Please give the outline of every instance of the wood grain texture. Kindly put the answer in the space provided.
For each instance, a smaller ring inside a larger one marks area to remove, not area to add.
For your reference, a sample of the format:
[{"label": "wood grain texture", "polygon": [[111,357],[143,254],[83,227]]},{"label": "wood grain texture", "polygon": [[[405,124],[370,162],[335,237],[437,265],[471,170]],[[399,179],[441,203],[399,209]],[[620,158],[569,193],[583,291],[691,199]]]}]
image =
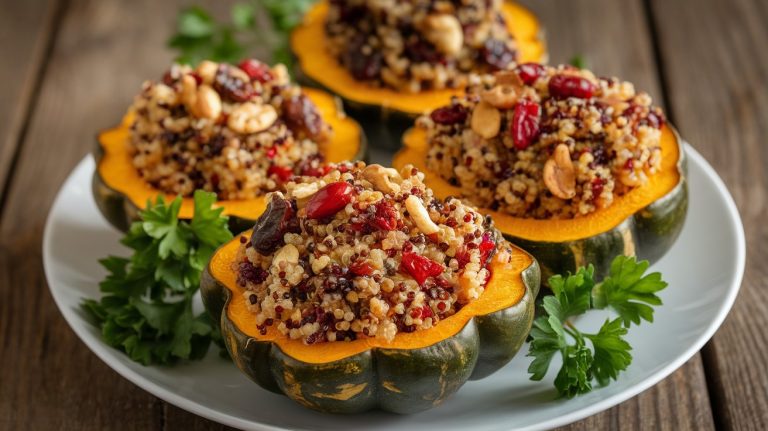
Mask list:
[{"label": "wood grain texture", "polygon": [[0,203],[5,185],[24,127],[25,122],[33,103],[33,96],[39,82],[40,72],[46,63],[45,55],[55,31],[60,7],[60,0],[36,0],[26,1],[0,0],[0,59],[4,59],[0,71]]},{"label": "wood grain texture", "polygon": [[[574,55],[581,55],[586,61],[590,69],[600,76],[616,76],[635,84],[636,89],[648,92],[654,99],[655,103],[662,105],[662,94],[657,65],[653,54],[652,39],[642,1],[580,0],[564,2],[556,0],[520,1],[535,12],[545,26],[551,64],[567,63]],[[571,429],[713,429],[713,420],[707,395],[707,387],[700,355],[696,355],[678,371],[651,389],[611,409],[564,428]]]},{"label": "wood grain texture", "polygon": [[747,241],[747,267],[741,291],[732,311],[723,326],[703,351],[713,397],[714,414],[718,424],[727,429],[768,429],[768,336],[765,329],[768,324],[768,265],[768,226],[766,219],[768,192],[768,146],[765,141],[768,134],[768,5],[763,0],[698,1],[695,7],[686,7],[686,3],[652,0],[653,15],[658,31],[659,52],[669,94],[670,111],[683,136],[707,158],[724,180],[736,201],[744,224]]}]

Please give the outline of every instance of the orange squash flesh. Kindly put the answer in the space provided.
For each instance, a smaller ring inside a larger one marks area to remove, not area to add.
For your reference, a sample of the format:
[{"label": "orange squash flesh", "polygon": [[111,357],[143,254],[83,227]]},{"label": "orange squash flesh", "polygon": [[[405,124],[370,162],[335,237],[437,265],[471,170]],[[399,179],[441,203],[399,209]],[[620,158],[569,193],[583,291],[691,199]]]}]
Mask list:
[{"label": "orange squash flesh", "polygon": [[[490,267],[493,274],[480,298],[471,302],[454,315],[440,322],[432,328],[411,333],[399,333],[392,342],[376,338],[363,338],[348,342],[331,342],[307,345],[300,340],[292,340],[279,333],[275,327],[270,327],[265,335],[261,335],[256,327],[255,315],[248,310],[242,288],[237,285],[235,272],[231,269],[241,242],[233,240],[219,249],[212,258],[208,267],[212,277],[232,292],[232,296],[226,307],[227,316],[243,333],[259,341],[274,342],[287,355],[299,361],[316,364],[340,360],[377,347],[389,349],[399,349],[410,350],[429,346],[457,334],[472,317],[489,314],[516,304],[522,299],[526,291],[521,272],[532,264],[533,260],[528,254],[513,246],[512,259],[509,263],[494,258]],[[249,238],[251,231],[241,233]]]},{"label": "orange squash flesh", "polygon": [[[494,220],[496,227],[506,235],[533,241],[552,242],[570,241],[594,236],[610,230],[619,225],[626,219],[670,192],[680,183],[681,175],[678,165],[681,148],[675,133],[667,126],[663,126],[661,140],[662,162],[661,171],[649,177],[648,183],[616,198],[611,206],[596,211],[586,216],[572,219],[560,220],[537,219],[513,217],[507,214],[483,208],[484,213],[490,215]],[[435,173],[431,173],[426,164],[427,145],[426,131],[420,128],[412,128],[403,137],[404,148],[394,156],[393,166],[398,169],[410,163],[426,174],[425,184],[434,191],[436,196],[443,197],[451,195],[462,196],[461,188],[450,185]]]},{"label": "orange squash flesh", "polygon": [[[345,99],[360,103],[380,106],[411,114],[419,114],[446,104],[453,95],[463,94],[463,89],[450,89],[423,91],[418,93],[399,92],[391,89],[374,87],[367,83],[356,80],[337,60],[327,52],[324,25],[329,6],[327,1],[320,1],[305,14],[303,24],[297,27],[291,34],[291,47],[300,64],[302,72],[310,78]],[[540,37],[541,28],[535,16],[529,11],[516,3],[504,1],[502,5],[502,11],[509,29],[517,42],[520,63],[546,61],[546,47]]]},{"label": "orange squash flesh", "polygon": [[[97,167],[99,175],[107,186],[124,195],[139,209],[144,209],[148,199],[153,201],[162,194],[168,202],[176,196],[164,193],[153,187],[142,178],[134,166],[129,148],[130,129],[134,116],[130,111],[125,116],[119,126],[105,131],[99,134],[98,140],[103,151],[103,155]],[[332,126],[334,132],[331,140],[319,145],[320,151],[328,162],[338,162],[358,159],[360,150],[364,144],[362,132],[358,124],[339,110],[334,97],[322,91],[303,87],[304,93],[316,104],[324,120]],[[224,215],[249,219],[262,212],[266,207],[265,198],[259,197],[254,199],[217,201],[216,206],[224,208]],[[179,216],[182,220],[192,218],[194,211],[194,202],[191,197],[183,198]]]}]

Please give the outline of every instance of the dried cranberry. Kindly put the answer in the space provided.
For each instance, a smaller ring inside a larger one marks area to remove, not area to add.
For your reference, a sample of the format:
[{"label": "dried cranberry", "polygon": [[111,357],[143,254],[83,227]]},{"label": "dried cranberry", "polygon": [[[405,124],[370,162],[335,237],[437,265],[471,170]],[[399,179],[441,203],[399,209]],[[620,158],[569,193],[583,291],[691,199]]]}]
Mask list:
[{"label": "dried cranberry", "polygon": [[366,37],[360,36],[355,38],[350,42],[348,50],[342,59],[342,63],[347,67],[355,79],[364,81],[374,79],[378,77],[381,71],[383,62],[383,58],[380,52],[375,51],[368,55],[364,55],[362,52],[366,42]]},{"label": "dried cranberry", "polygon": [[548,88],[551,96],[562,98],[572,97],[585,99],[592,97],[597,88],[592,82],[582,77],[569,75],[555,75],[550,79]]},{"label": "dried cranberry", "polygon": [[285,99],[283,102],[282,107],[285,121],[289,128],[294,131],[301,132],[311,139],[316,140],[322,137],[325,131],[325,124],[315,104],[305,95],[301,95]]},{"label": "dried cranberry", "polygon": [[373,272],[374,269],[372,265],[365,260],[357,260],[349,265],[349,271],[353,274],[359,276],[370,276]]},{"label": "dried cranberry", "polygon": [[269,167],[267,172],[269,176],[273,175],[277,176],[280,182],[286,182],[293,176],[293,172],[291,168],[282,166],[273,165]]},{"label": "dried cranberry", "polygon": [[431,308],[427,305],[425,305],[421,308],[421,312],[420,314],[423,319],[434,316],[433,315],[433,312]]},{"label": "dried cranberry", "polygon": [[286,232],[299,233],[299,226],[292,203],[276,195],[272,195],[271,199],[265,211],[256,221],[251,239],[252,247],[258,252],[263,255],[269,255],[283,244],[283,237]]},{"label": "dried cranberry", "polygon": [[435,110],[430,114],[431,119],[437,124],[446,125],[452,125],[464,122],[468,115],[466,108],[462,105],[458,104],[453,104],[448,106],[442,107]]},{"label": "dried cranberry", "polygon": [[596,178],[591,181],[592,198],[593,202],[595,200],[601,195],[604,188],[605,180],[599,177]]},{"label": "dried cranberry", "polygon": [[[249,261],[245,262],[241,262],[239,265],[238,272],[239,284],[244,285],[245,280],[254,284],[259,284],[263,283],[266,279],[268,275],[267,271],[259,267],[256,267]],[[253,299],[257,296],[253,295]]]},{"label": "dried cranberry", "polygon": [[397,225],[397,215],[398,213],[394,208],[391,203],[385,200],[375,205],[375,212],[371,223],[380,230],[389,231],[396,229]]},{"label": "dried cranberry", "polygon": [[218,68],[214,79],[213,86],[216,91],[224,98],[234,102],[246,102],[256,95],[256,91],[250,82],[246,82],[233,74],[231,66],[222,63]]},{"label": "dried cranberry", "polygon": [[479,246],[480,256],[480,261],[483,266],[487,265],[489,258],[493,256],[496,248],[496,242],[495,235],[491,232],[485,232],[482,237],[481,242]]},{"label": "dried cranberry", "polygon": [[506,42],[496,39],[487,39],[481,52],[484,61],[495,70],[501,70],[506,69],[509,64],[515,61],[516,57],[516,53],[514,50],[510,49]]},{"label": "dried cranberry", "polygon": [[546,70],[544,66],[538,63],[525,63],[518,65],[515,69],[523,82],[527,85],[533,85],[537,79],[544,75]]},{"label": "dried cranberry", "polygon": [[408,59],[415,63],[426,63],[435,64],[444,62],[445,60],[444,56],[438,52],[434,46],[420,39],[415,39],[407,44],[405,48],[405,54]]},{"label": "dried cranberry", "polygon": [[269,148],[268,148],[265,154],[267,158],[272,159],[276,156],[277,152],[277,146],[273,146]]},{"label": "dried cranberry", "polygon": [[354,191],[353,186],[346,182],[336,182],[327,185],[314,194],[306,204],[307,213],[307,217],[311,219],[319,219],[332,216],[345,207],[352,199]]},{"label": "dried cranberry", "polygon": [[273,79],[273,77],[268,66],[260,61],[253,59],[245,59],[237,66],[241,69],[253,80],[263,83],[267,82]]},{"label": "dried cranberry", "polygon": [[539,104],[533,101],[526,99],[522,99],[515,105],[513,115],[511,126],[511,131],[515,148],[519,150],[524,150],[529,146],[538,138],[540,131],[540,122],[541,108]]},{"label": "dried cranberry", "polygon": [[435,277],[443,273],[444,269],[444,266],[436,262],[410,251],[402,253],[402,259],[400,265],[400,269],[410,275],[421,285],[430,277]]}]

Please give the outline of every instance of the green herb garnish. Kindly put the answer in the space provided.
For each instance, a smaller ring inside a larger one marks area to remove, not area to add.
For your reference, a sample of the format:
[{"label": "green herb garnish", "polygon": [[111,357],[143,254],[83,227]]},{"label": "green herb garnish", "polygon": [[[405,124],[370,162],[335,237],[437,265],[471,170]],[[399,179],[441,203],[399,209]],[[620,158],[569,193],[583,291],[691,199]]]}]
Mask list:
[{"label": "green herb garnish", "polygon": [[148,202],[147,209],[140,213],[141,220],[133,223],[121,243],[134,251],[130,258],[110,256],[100,261],[110,274],[99,284],[103,297],[98,301],[88,298],[81,305],[94,318],[102,333],[102,338],[108,345],[123,351],[133,360],[145,364],[169,364],[182,360],[203,358],[211,343],[220,335],[206,313],[194,315],[192,309],[193,296],[198,290],[202,271],[216,248],[233,237],[220,208],[211,208],[216,199],[215,194],[197,190],[194,195],[194,215],[191,222],[177,219],[182,200],[178,197],[167,205],[161,196],[154,204]]},{"label": "green herb garnish", "polygon": [[[168,41],[168,46],[178,51],[177,62],[195,65],[203,60],[236,63],[252,53],[254,47],[268,46],[271,52],[272,62],[285,64],[290,67],[292,60],[289,47],[289,33],[301,20],[306,10],[317,0],[258,0],[233,5],[230,12],[230,22],[226,23],[217,22],[206,10],[200,7],[192,7],[181,10],[177,17],[176,32]],[[270,28],[264,28],[258,17],[266,17]]]},{"label": "green herb garnish", "polygon": [[580,54],[577,54],[570,59],[569,64],[580,69],[586,69],[588,65],[586,60],[584,56]]},{"label": "green herb garnish", "polygon": [[[556,274],[548,280],[553,293],[544,297],[542,302],[543,314],[535,320],[530,334],[532,338],[528,356],[534,358],[528,369],[532,380],[540,380],[544,377],[555,354],[561,352],[563,364],[556,377],[554,383],[560,395],[568,398],[591,391],[593,379],[601,385],[606,385],[628,367],[632,360],[631,347],[624,338],[631,324],[639,325],[642,320],[653,322],[653,307],[662,303],[656,293],[667,286],[658,272],[644,275],[650,263],[646,261],[637,262],[633,257],[618,256],[612,262],[609,275],[601,282],[596,283],[593,277],[595,268],[591,265],[565,277]],[[598,332],[593,334],[581,332],[569,319],[583,314],[590,310],[608,308],[619,314],[614,320],[607,319]]]}]

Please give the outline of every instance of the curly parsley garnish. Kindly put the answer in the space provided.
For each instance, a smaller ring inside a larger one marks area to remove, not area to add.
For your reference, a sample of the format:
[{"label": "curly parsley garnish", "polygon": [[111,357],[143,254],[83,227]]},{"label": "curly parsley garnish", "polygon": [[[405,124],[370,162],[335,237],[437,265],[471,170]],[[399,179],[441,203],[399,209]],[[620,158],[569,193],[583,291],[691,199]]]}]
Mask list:
[{"label": "curly parsley garnish", "polygon": [[[560,352],[564,363],[556,376],[554,383],[560,395],[569,398],[591,391],[593,379],[603,386],[616,379],[619,373],[627,368],[632,362],[631,347],[624,338],[631,324],[639,325],[642,320],[653,322],[653,307],[662,303],[656,293],[667,286],[658,272],[644,275],[650,263],[646,261],[637,262],[633,257],[618,256],[612,262],[609,275],[600,283],[594,281],[594,269],[592,265],[564,277],[557,274],[548,280],[553,293],[544,297],[542,303],[543,313],[533,323],[529,356],[534,358],[528,369],[532,380],[540,380],[544,377],[555,354]],[[611,309],[619,315],[612,320],[608,318],[596,334],[581,332],[569,319],[583,314],[592,309]]]},{"label": "curly parsley garnish", "polygon": [[178,215],[182,200],[178,197],[167,205],[161,196],[154,204],[148,202],[147,209],[140,213],[141,220],[133,223],[121,243],[134,251],[130,258],[110,256],[100,261],[110,274],[100,283],[101,300],[85,299],[81,305],[95,320],[101,330],[103,339],[108,345],[123,351],[133,360],[145,364],[169,364],[182,360],[203,358],[211,342],[220,335],[205,312],[194,316],[192,308],[193,297],[198,289],[202,271],[216,248],[233,237],[227,226],[227,217],[221,216],[222,208],[214,209],[215,194],[197,190],[194,195],[194,215],[191,221],[178,220]]}]

